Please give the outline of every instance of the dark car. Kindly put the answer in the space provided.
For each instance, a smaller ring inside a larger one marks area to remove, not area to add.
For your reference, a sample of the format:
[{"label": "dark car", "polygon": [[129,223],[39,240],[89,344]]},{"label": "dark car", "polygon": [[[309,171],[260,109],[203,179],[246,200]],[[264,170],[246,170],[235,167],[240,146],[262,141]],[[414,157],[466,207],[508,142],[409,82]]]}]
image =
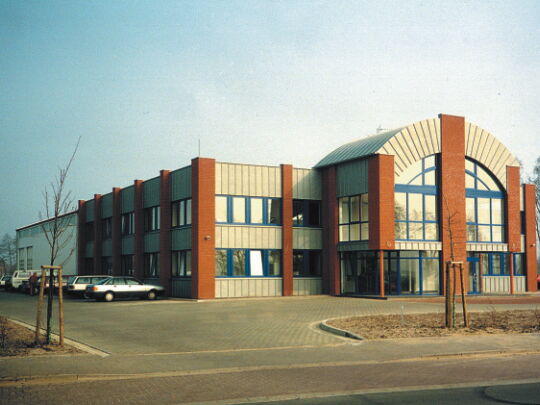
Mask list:
[{"label": "dark car", "polygon": [[92,298],[98,300],[103,300],[109,302],[117,298],[135,298],[137,297],[152,300],[156,299],[156,297],[164,292],[164,287],[157,285],[145,284],[138,280],[132,277],[111,277],[94,284],[86,286],[85,297]]}]

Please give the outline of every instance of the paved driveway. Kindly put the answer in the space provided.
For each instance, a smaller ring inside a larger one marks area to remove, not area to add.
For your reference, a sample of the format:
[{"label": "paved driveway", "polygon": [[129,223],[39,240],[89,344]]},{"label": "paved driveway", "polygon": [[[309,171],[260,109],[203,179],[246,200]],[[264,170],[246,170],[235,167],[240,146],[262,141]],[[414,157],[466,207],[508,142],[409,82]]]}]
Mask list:
[{"label": "paved driveway", "polygon": [[[66,337],[110,353],[125,354],[198,352],[258,348],[317,346],[331,345],[344,342],[339,338],[310,326],[324,319],[343,316],[391,313],[444,312],[442,303],[374,300],[323,296],[309,297],[286,297],[263,299],[214,300],[201,302],[172,300],[144,301],[118,301],[107,303],[70,299],[65,300]],[[35,324],[36,297],[1,291],[0,296],[0,314],[29,323]]]}]

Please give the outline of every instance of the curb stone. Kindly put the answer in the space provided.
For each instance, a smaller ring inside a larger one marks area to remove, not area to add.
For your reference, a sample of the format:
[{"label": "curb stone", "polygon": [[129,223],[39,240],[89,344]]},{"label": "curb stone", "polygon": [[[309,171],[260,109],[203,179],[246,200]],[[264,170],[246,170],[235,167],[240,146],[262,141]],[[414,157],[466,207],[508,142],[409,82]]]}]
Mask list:
[{"label": "curb stone", "polygon": [[329,319],[322,321],[319,325],[320,329],[321,329],[330,333],[349,338],[359,340],[366,340],[361,336],[353,333],[339,328],[328,325],[327,322],[330,320]]}]

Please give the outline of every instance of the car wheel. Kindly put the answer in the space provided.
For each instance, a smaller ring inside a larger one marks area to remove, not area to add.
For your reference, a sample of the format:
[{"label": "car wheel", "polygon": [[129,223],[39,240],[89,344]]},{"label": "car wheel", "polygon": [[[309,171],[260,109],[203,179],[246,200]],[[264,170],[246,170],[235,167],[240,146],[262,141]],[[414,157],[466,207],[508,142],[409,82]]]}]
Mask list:
[{"label": "car wheel", "polygon": [[155,290],[150,290],[147,294],[147,299],[150,300],[155,300],[156,298],[156,294]]},{"label": "car wheel", "polygon": [[106,292],[103,297],[104,301],[109,302],[113,301],[114,297],[114,294],[111,292]]}]

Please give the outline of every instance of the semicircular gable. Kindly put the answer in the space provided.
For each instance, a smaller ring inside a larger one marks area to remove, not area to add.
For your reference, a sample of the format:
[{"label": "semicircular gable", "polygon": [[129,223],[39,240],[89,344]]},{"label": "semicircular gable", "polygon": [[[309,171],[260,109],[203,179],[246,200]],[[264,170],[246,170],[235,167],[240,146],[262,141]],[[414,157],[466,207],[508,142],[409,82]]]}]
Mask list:
[{"label": "semicircular gable", "polygon": [[506,190],[506,166],[520,166],[519,162],[511,152],[496,138],[490,133],[472,123],[465,122],[465,155],[477,161],[486,167],[500,182]]},{"label": "semicircular gable", "polygon": [[440,118],[428,119],[414,123],[404,128],[385,143],[376,153],[394,155],[395,157],[395,172],[396,178],[408,167],[425,157],[433,154],[440,153],[441,149],[440,134]]}]

